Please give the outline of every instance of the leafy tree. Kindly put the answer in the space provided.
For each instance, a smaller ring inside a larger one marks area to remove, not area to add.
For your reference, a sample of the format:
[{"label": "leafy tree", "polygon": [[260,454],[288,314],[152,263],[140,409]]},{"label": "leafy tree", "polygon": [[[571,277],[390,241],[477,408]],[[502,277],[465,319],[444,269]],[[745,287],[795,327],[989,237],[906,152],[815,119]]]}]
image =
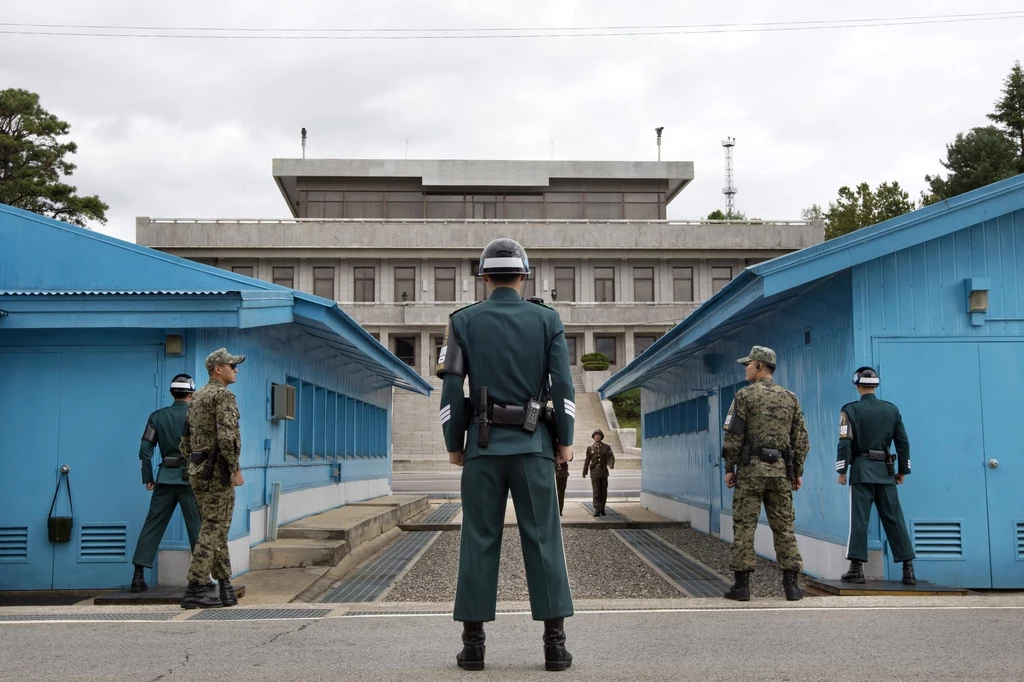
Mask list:
[{"label": "leafy tree", "polygon": [[802,208],[801,213],[802,219],[806,221],[814,221],[818,220],[823,221],[825,220],[825,215],[820,205],[816,204],[812,204],[810,207]]},{"label": "leafy tree", "polygon": [[854,191],[847,186],[839,188],[837,201],[829,203],[829,210],[824,215],[826,221],[825,230],[825,239],[832,239],[898,216],[914,210],[915,206],[910,200],[909,194],[896,182],[882,182],[874,192],[867,182],[859,184]]},{"label": "leafy tree", "polygon": [[1001,99],[995,105],[995,113],[988,114],[988,118],[1001,126],[1005,134],[1013,143],[1016,148],[1018,172],[1024,172],[1024,72],[1018,60],[1005,80]]},{"label": "leafy tree", "polygon": [[730,212],[724,212],[717,208],[716,210],[708,214],[706,220],[722,220],[741,221],[745,221],[746,217],[744,213],[738,211]]},{"label": "leafy tree", "polygon": [[947,145],[947,159],[940,162],[949,172],[947,177],[926,175],[925,179],[929,186],[929,191],[922,192],[922,202],[926,206],[1013,176],[1017,174],[1019,161],[1015,143],[994,126],[974,128],[966,134],[958,133],[953,143]]},{"label": "leafy tree", "polygon": [[106,223],[105,212],[109,207],[96,196],[77,196],[77,188],[61,181],[62,176],[70,176],[77,167],[65,157],[77,152],[77,145],[72,141],[62,142],[56,138],[69,134],[70,125],[42,108],[37,94],[21,89],[0,90],[0,202],[84,227],[87,218]]}]

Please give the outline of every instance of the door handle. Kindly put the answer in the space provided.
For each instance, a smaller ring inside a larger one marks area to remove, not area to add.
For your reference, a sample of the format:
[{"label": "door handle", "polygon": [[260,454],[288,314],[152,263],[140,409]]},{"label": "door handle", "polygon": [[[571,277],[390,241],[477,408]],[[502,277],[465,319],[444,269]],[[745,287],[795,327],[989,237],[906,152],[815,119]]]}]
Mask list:
[{"label": "door handle", "polygon": [[988,461],[988,466],[990,469],[994,469],[998,468],[999,464],[998,460],[997,460],[993,458]]}]

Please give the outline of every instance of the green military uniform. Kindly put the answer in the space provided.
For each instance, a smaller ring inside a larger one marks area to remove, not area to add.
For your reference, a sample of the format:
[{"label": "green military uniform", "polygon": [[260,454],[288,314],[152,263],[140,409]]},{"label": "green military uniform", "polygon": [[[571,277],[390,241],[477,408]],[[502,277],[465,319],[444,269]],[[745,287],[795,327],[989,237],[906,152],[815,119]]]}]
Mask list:
[{"label": "green military uniform", "polygon": [[[850,532],[847,550],[847,560],[867,561],[867,530],[872,503],[877,508],[894,560],[901,563],[914,560],[915,556],[897,493],[895,474],[908,475],[911,469],[909,440],[898,409],[894,404],[880,400],[872,393],[867,393],[858,401],[843,406],[840,416],[840,428],[836,469],[839,474],[850,472],[848,479],[850,487]],[[899,469],[890,474],[884,457],[890,457],[889,448],[895,442]]]},{"label": "green military uniform", "polygon": [[[180,442],[189,404],[184,400],[176,400],[171,406],[156,411],[151,414],[141,441],[139,454],[143,484],[155,483],[149,510],[138,540],[133,562],[136,566],[152,568],[159,544],[176,507],[180,505],[190,545],[193,550],[199,537],[200,522],[198,506],[187,476],[187,463],[179,452]],[[157,475],[154,481],[152,462],[153,454],[156,445],[160,449],[161,461]]]},{"label": "green military uniform", "polygon": [[[189,459],[189,476],[198,504],[202,521],[200,533],[193,555],[188,577],[190,585],[198,584],[211,574],[218,581],[227,581],[232,575],[227,541],[236,496],[230,475],[240,470],[240,446],[239,412],[235,396],[226,386],[212,379],[195,393],[189,406],[186,424],[181,441],[181,453]],[[223,348],[208,356],[206,363],[208,371],[217,365],[242,363],[244,356],[232,356]]]},{"label": "green military uniform", "polygon": [[[572,445],[575,414],[574,392],[563,326],[556,310],[523,300],[515,289],[498,286],[487,300],[456,311],[449,320],[436,374],[443,377],[440,417],[448,452],[465,452],[461,485],[463,519],[458,584],[453,619],[465,622],[483,622],[495,619],[499,560],[507,496],[511,490],[521,538],[533,619],[546,621],[574,614],[566,570],[552,461],[555,453],[550,427],[561,445]],[[499,424],[506,408],[521,408],[534,398],[545,404],[549,380],[554,419],[550,426],[541,421],[532,434],[516,424]],[[486,447],[478,444],[481,426],[473,414],[482,387],[488,388],[488,416],[493,418]],[[464,398],[464,374],[468,373],[472,404]]]},{"label": "green military uniform", "polygon": [[562,515],[564,508],[564,501],[565,493],[569,476],[569,466],[568,462],[560,463],[555,462],[555,472],[557,491],[559,510],[559,515]]},{"label": "green military uniform", "polygon": [[[730,566],[737,575],[737,587],[744,587],[746,578],[755,566],[754,537],[762,503],[772,532],[778,565],[783,569],[788,599],[800,599],[795,575],[802,569],[802,560],[795,536],[792,481],[802,476],[804,464],[809,448],[809,439],[802,410],[796,395],[764,376],[737,391],[724,424],[725,434],[722,453],[727,471],[735,472],[737,477],[733,501],[733,526],[734,536]],[[758,363],[776,368],[776,353],[769,348],[754,346],[748,356],[739,360],[741,364]]]},{"label": "green military uniform", "polygon": [[610,446],[603,442],[603,432],[602,441],[596,442],[587,448],[583,471],[583,476],[587,478],[588,470],[592,481],[594,515],[605,515],[605,509],[607,498],[609,470],[614,468],[615,458]]}]

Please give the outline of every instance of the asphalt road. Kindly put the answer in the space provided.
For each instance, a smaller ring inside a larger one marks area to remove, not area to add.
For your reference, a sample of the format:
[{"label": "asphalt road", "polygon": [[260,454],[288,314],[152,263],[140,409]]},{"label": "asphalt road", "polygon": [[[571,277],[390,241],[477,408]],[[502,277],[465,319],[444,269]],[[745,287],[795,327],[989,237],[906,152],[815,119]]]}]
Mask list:
[{"label": "asphalt road", "polygon": [[3,655],[0,680],[139,680],[273,680],[435,681],[461,679],[486,680],[725,680],[732,682],[759,680],[1019,680],[1024,669],[1024,647],[1019,646],[1024,607],[990,608],[984,598],[963,598],[974,603],[974,608],[800,608],[582,613],[567,621],[568,645],[575,658],[572,669],[558,676],[542,671],[541,626],[526,615],[501,615],[487,626],[487,670],[464,674],[453,665],[461,628],[447,616],[341,617],[316,620],[81,624],[0,624]]},{"label": "asphalt road", "polygon": [[[394,472],[392,476],[392,489],[394,493],[409,493],[426,494],[436,497],[445,497],[458,496],[460,489],[460,472]],[[641,471],[612,472],[609,482],[609,497],[640,497]],[[592,494],[591,481],[578,473],[568,479],[567,496],[573,498],[590,498]]]}]

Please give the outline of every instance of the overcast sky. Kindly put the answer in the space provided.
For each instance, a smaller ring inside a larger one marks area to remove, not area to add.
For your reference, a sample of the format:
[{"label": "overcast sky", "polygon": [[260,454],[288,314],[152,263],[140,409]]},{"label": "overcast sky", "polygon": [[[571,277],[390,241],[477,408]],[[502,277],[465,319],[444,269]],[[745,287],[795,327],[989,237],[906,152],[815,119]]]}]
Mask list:
[{"label": "overcast sky", "polygon": [[[956,133],[988,122],[986,118],[1014,61],[1024,57],[1024,19],[831,30],[613,37],[463,40],[216,40],[0,35],[0,88],[19,87],[39,93],[44,107],[71,123],[79,168],[71,180],[83,194],[97,194],[111,206],[103,232],[134,241],[134,217],[277,218],[289,214],[271,176],[271,158],[300,156],[299,129],[309,129],[307,156],[323,158],[404,158],[419,158],[550,159],[556,159],[655,160],[655,126],[665,126],[662,159],[694,161],[696,180],[670,205],[669,218],[696,219],[723,205],[723,137],[736,137],[737,208],[753,218],[799,219],[801,208],[833,199],[840,185],[897,180],[916,198]],[[165,3],[36,0],[32,3],[1,1],[3,22],[173,27],[286,28],[469,28],[676,25],[866,19],[1024,10],[1017,0],[937,0],[842,3],[805,0],[609,1],[463,0],[334,2],[184,1]]]}]

